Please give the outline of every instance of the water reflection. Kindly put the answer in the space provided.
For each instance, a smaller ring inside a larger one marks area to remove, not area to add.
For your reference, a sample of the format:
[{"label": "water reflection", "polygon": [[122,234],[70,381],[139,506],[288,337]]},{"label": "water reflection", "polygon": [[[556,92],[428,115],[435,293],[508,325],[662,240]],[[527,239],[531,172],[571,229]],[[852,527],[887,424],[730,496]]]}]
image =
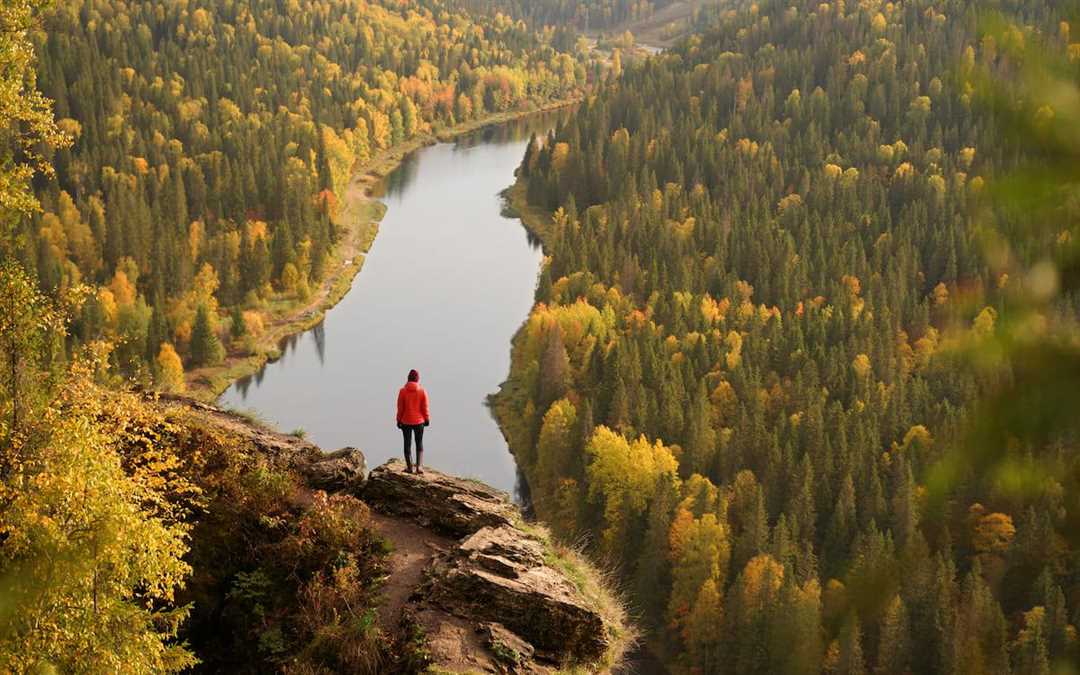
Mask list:
[{"label": "water reflection", "polygon": [[527,241],[531,248],[535,250],[539,250],[542,246],[542,242],[540,238],[534,234],[531,230],[526,230],[526,235]]},{"label": "water reflection", "polygon": [[388,209],[373,247],[349,294],[310,333],[283,340],[280,359],[230,388],[221,398],[222,405],[253,411],[285,432],[302,427],[311,439],[328,450],[350,445],[362,448],[371,467],[400,454],[401,437],[394,423],[395,396],[409,368],[418,368],[432,401],[432,425],[425,437],[426,461],[435,468],[477,478],[510,492],[518,484],[516,466],[484,401],[508,374],[510,341],[531,307],[540,259],[539,242],[528,236],[518,222],[503,215],[502,191],[510,184],[530,133],[545,134],[569,113],[562,111],[475,132],[457,143],[432,146],[410,155],[379,187]]},{"label": "water reflection", "polygon": [[408,189],[415,179],[420,162],[420,153],[411,153],[402,159],[398,167],[388,175],[384,177],[372,188],[371,193],[374,197],[381,198],[399,194]]},{"label": "water reflection", "polygon": [[325,326],[322,321],[311,329],[310,333],[315,344],[316,351],[320,365],[325,365],[325,360],[326,341],[325,334]]},{"label": "water reflection", "polygon": [[[574,106],[567,106],[562,108],[529,116],[501,124],[484,127],[458,138],[452,145],[453,157],[463,157],[469,150],[479,146],[512,147],[516,149],[533,134],[542,136],[566,122],[572,114]],[[422,152],[415,152],[406,156],[396,169],[376,183],[371,190],[372,195],[379,198],[394,197],[409,189],[415,180],[421,161]],[[513,177],[509,176],[508,184],[513,182]]]}]

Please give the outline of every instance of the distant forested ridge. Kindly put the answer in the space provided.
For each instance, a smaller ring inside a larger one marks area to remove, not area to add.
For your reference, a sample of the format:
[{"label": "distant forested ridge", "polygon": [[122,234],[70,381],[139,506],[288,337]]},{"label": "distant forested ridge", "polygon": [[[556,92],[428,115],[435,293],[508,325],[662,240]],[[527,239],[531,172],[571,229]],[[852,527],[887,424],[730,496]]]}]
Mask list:
[{"label": "distant forested ridge", "polygon": [[36,191],[45,211],[22,224],[21,260],[51,295],[85,281],[98,289],[71,327],[76,341],[115,340],[114,367],[141,382],[176,386],[185,367],[215,363],[230,344],[243,352],[245,341],[263,329],[262,309],[305,298],[323,277],[328,255],[339,234],[333,220],[353,168],[377,153],[411,138],[497,113],[573,96],[586,81],[586,68],[571,54],[554,50],[544,36],[505,16],[471,16],[434,0],[356,2],[340,0],[145,2],[64,0],[47,16],[37,35],[39,88],[54,101],[59,126],[76,139],[73,147],[55,153],[56,181],[41,179]]},{"label": "distant forested ridge", "polygon": [[468,0],[461,0],[469,6],[491,14],[497,11],[506,12],[515,17],[524,19],[536,25],[569,26],[582,30],[600,30],[614,27],[620,24],[648,18],[656,11],[670,4],[672,0]]},{"label": "distant forested ridge", "polygon": [[[717,26],[659,57],[633,67],[587,102],[557,133],[531,144],[520,168],[519,197],[553,217],[533,220],[549,255],[541,276],[536,307],[515,341],[511,377],[496,401],[498,416],[530,487],[536,512],[567,540],[582,540],[617,569],[656,638],[657,652],[680,673],[1046,673],[1053,663],[1076,663],[1080,599],[1076,550],[1066,544],[1061,491],[1050,485],[1028,501],[964,489],[931,518],[925,480],[929,469],[956,440],[978,394],[991,383],[960,364],[948,341],[993,331],[1007,277],[991,273],[973,216],[988,205],[988,180],[1007,171],[1017,156],[974,98],[977,71],[1009,72],[1005,46],[979,32],[981,3],[962,0],[852,2],[764,1],[722,13]],[[996,3],[1021,25],[1012,39],[1039,32],[1062,52],[1080,53],[1052,2]]]}]

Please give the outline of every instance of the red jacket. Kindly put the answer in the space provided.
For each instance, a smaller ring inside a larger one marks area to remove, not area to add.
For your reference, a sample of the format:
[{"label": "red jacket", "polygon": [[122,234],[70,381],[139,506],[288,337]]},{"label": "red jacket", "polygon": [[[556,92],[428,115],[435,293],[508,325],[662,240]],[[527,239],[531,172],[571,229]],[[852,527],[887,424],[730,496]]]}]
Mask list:
[{"label": "red jacket", "polygon": [[430,421],[427,392],[416,382],[409,382],[400,389],[397,402],[397,422],[406,425],[418,425]]}]

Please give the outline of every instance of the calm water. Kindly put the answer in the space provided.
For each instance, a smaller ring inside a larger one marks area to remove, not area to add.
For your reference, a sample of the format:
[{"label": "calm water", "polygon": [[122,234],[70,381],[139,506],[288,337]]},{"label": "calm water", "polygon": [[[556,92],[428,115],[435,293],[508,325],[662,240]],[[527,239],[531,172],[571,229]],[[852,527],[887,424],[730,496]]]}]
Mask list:
[{"label": "calm water", "polygon": [[431,402],[432,422],[425,435],[425,464],[459,475],[477,478],[509,492],[516,488],[516,465],[484,401],[508,375],[511,338],[530,310],[542,253],[517,220],[503,216],[500,191],[510,185],[531,131],[546,133],[557,121],[552,114],[483,130],[458,142],[419,149],[382,182],[382,200],[389,206],[372,248],[350,291],[318,327],[285,341],[282,358],[229,388],[220,399],[221,406],[253,411],[282,431],[305,430],[307,437],[327,450],[353,445],[364,451],[370,468],[401,455],[402,435],[395,427],[396,395],[410,368],[418,369]]}]

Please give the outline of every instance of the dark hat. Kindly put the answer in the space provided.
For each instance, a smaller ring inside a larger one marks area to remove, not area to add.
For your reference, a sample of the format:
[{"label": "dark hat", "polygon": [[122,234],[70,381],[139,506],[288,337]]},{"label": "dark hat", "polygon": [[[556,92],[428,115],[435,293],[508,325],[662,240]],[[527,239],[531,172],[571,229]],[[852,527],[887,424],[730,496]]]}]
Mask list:
[{"label": "dark hat", "polygon": [[419,374],[417,370],[411,369],[408,374],[408,382],[419,382]]}]

